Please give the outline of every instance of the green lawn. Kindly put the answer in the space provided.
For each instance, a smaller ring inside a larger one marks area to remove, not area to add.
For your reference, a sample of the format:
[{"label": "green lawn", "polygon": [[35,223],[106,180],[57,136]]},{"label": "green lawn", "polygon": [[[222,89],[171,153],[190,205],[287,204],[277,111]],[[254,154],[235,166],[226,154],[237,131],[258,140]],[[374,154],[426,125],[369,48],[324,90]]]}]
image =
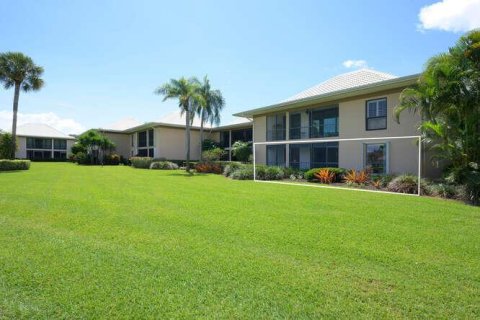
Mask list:
[{"label": "green lawn", "polygon": [[118,167],[83,167],[67,163],[34,163],[29,171],[0,173],[0,318],[142,318],[149,317],[182,318],[198,317],[207,318],[403,318],[480,318],[480,209],[449,201],[428,198],[237,181],[214,175],[186,176],[182,171],[155,171]]}]

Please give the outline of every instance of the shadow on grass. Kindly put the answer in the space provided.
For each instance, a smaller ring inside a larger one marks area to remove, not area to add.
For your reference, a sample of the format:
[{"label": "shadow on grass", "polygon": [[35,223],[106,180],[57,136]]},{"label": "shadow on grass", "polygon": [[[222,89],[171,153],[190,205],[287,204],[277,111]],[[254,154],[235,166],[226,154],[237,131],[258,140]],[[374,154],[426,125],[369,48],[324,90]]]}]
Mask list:
[{"label": "shadow on grass", "polygon": [[181,176],[189,178],[200,177],[207,177],[211,174],[196,173],[190,172],[192,173],[182,172],[170,172],[164,175],[169,176]]},{"label": "shadow on grass", "polygon": [[1,171],[0,169],[0,174],[14,173],[27,172],[30,170],[13,170]]}]

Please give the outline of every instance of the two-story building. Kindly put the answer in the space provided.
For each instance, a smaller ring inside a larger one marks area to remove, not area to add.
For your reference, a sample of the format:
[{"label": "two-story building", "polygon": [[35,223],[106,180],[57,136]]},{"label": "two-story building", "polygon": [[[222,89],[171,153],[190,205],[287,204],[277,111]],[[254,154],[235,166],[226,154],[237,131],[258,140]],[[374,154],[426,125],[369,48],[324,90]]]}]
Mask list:
[{"label": "two-story building", "polygon": [[[419,135],[418,128],[421,122],[420,115],[406,112],[401,114],[399,123],[395,119],[393,110],[398,104],[401,91],[408,86],[414,85],[420,75],[398,77],[366,68],[334,77],[279,103],[234,114],[238,116],[253,119],[253,139],[256,144],[255,151],[256,163],[305,169],[317,167],[340,167],[350,169],[372,168],[373,172],[381,174],[394,173],[417,173],[419,164],[418,138],[398,138]],[[431,165],[427,155],[423,152],[421,165],[425,176],[437,175],[438,171]]]}]

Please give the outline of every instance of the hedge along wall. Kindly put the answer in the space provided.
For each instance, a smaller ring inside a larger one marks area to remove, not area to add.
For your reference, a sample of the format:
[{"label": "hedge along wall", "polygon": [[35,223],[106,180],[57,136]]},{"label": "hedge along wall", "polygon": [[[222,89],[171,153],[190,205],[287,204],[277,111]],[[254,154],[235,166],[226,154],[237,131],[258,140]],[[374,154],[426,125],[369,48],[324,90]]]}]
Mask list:
[{"label": "hedge along wall", "polygon": [[0,171],[5,171],[24,170],[28,170],[30,167],[30,160],[11,160],[3,159],[1,160],[0,161]]}]

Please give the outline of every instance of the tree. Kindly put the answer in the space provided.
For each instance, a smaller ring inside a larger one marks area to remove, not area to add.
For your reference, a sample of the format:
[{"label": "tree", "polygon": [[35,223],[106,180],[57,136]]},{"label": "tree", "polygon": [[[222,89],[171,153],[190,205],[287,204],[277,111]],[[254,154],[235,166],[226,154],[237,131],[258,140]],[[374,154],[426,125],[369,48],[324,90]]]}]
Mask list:
[{"label": "tree", "polygon": [[465,184],[472,203],[478,204],[480,193],[480,31],[477,30],[462,36],[454,47],[450,48],[448,52],[432,57],[427,63],[425,68],[416,85],[406,89],[401,93],[400,102],[395,111],[398,121],[400,113],[407,110],[421,114],[423,121],[420,128],[425,145],[435,152],[435,158],[444,159],[449,163],[448,172],[450,180],[458,183]]},{"label": "tree", "polygon": [[164,84],[155,90],[156,94],[164,96],[163,101],[170,99],[178,99],[178,105],[180,109],[181,115],[185,115],[185,147],[186,171],[190,173],[190,129],[195,115],[196,107],[204,103],[200,91],[200,83],[195,77],[188,79],[183,77],[179,79],[171,79],[170,82]]},{"label": "tree", "polygon": [[248,162],[249,158],[252,153],[252,149],[251,144],[247,143],[249,142],[236,141],[232,146],[232,152],[236,159],[243,162]]},{"label": "tree", "polygon": [[13,112],[12,129],[12,153],[9,158],[14,158],[14,153],[16,140],[17,118],[20,90],[24,91],[24,92],[40,90],[45,83],[41,77],[44,71],[42,67],[36,65],[31,58],[19,52],[8,52],[0,54],[0,82],[3,83],[5,90],[14,87]]},{"label": "tree", "polygon": [[7,132],[0,132],[0,159],[6,159],[11,158],[12,153],[14,154],[17,149],[17,145],[11,134]]},{"label": "tree", "polygon": [[78,137],[77,142],[77,148],[79,149],[83,147],[87,152],[90,157],[91,164],[98,162],[97,161],[101,154],[102,162],[106,151],[110,152],[115,149],[115,144],[109,139],[103,135],[99,131],[92,129],[83,133]]},{"label": "tree", "polygon": [[208,122],[212,125],[214,124],[219,125],[220,121],[220,113],[223,108],[225,104],[225,101],[220,90],[215,90],[211,88],[210,82],[207,76],[205,76],[201,85],[200,89],[200,93],[202,97],[202,103],[197,104],[196,112],[200,119],[201,123],[200,130],[201,150],[201,154],[203,158],[204,123]]}]

